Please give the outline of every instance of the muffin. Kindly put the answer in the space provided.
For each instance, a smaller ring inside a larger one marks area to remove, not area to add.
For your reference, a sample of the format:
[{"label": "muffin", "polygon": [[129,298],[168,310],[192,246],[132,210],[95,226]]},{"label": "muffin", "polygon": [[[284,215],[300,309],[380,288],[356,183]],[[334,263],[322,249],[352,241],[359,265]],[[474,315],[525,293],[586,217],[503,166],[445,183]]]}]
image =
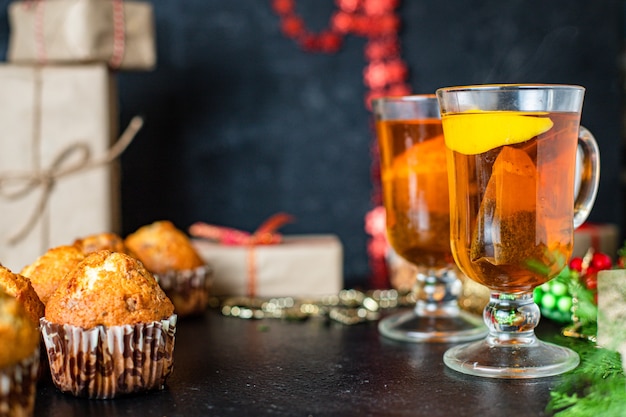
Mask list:
[{"label": "muffin", "polygon": [[108,250],[114,252],[120,252],[127,253],[127,249],[121,236],[111,232],[100,233],[91,235],[75,240],[74,245],[86,255],[100,250]]},{"label": "muffin", "polygon": [[46,304],[50,296],[56,289],[68,273],[75,267],[85,258],[85,254],[78,248],[72,245],[64,245],[50,249],[38,258],[31,264],[26,266],[20,271],[20,275],[27,277],[30,281],[35,291],[44,305]]},{"label": "muffin", "polygon": [[39,320],[44,314],[44,306],[33,287],[29,279],[19,274],[15,274],[6,267],[0,266],[0,289],[16,299],[21,303],[24,309],[34,323],[38,324]]},{"label": "muffin", "polygon": [[101,250],[88,255],[70,273],[49,299],[45,309],[45,316],[40,322],[53,382],[59,390],[81,397],[103,399],[164,388],[165,383],[172,371],[174,343],[177,317],[173,305],[154,278],[138,260],[124,253]]},{"label": "muffin", "polygon": [[0,338],[2,345],[0,352],[0,415],[10,417],[33,416],[38,375],[40,352],[39,348],[40,338],[37,322],[33,321],[20,302],[0,289]]},{"label": "muffin", "polygon": [[205,310],[209,302],[210,268],[197,252],[187,235],[177,228],[169,221],[158,221],[142,227],[126,237],[124,244],[134,256],[141,261],[148,270],[154,274],[160,285],[174,304],[177,315],[184,316],[199,314]]}]

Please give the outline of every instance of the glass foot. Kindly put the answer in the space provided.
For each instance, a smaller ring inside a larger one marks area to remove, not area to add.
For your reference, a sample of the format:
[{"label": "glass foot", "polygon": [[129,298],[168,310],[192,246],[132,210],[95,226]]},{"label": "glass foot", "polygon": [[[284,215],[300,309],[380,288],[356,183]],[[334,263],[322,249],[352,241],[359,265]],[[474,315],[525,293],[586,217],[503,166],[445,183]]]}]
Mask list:
[{"label": "glass foot", "polygon": [[495,338],[489,337],[485,340],[456,346],[446,351],[444,355],[444,363],[452,369],[466,374],[483,377],[510,379],[537,378],[558,375],[576,368],[579,363],[579,355],[570,349],[539,340],[533,334],[529,334],[524,344],[513,343],[509,344],[497,342]]},{"label": "glass foot", "polygon": [[465,342],[483,338],[487,335],[487,329],[481,318],[461,310],[455,315],[420,315],[414,310],[387,316],[379,321],[378,328],[381,334],[391,339],[407,342],[437,342],[446,343]]}]

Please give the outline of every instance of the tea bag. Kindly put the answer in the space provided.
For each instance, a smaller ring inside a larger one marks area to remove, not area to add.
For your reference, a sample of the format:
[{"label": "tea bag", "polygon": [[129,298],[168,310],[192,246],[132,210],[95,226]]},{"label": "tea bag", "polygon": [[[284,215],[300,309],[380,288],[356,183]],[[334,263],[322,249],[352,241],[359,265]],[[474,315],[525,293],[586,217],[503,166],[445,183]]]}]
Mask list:
[{"label": "tea bag", "polygon": [[506,146],[501,150],[494,163],[489,181],[479,209],[477,224],[472,241],[471,250],[471,257],[473,261],[483,259],[495,265],[500,265],[518,263],[524,261],[535,246],[536,236],[536,217],[537,175],[534,163],[523,149]]}]

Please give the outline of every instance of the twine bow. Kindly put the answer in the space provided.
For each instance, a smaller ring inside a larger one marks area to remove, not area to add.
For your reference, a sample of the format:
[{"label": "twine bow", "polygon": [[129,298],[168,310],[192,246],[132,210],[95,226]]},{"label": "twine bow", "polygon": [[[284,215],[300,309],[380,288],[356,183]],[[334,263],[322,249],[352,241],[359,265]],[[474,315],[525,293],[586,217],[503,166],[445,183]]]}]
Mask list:
[{"label": "twine bow", "polygon": [[101,158],[91,159],[89,147],[86,143],[78,143],[72,144],[61,150],[53,159],[49,168],[32,171],[20,172],[10,172],[0,173],[0,196],[8,200],[18,200],[39,188],[43,189],[36,205],[27,222],[7,239],[7,243],[13,245],[24,239],[33,228],[44,212],[55,185],[61,178],[111,163],[127,148],[143,125],[143,119],[136,115],[131,121],[126,129],[113,146]]},{"label": "twine bow", "polygon": [[190,235],[199,238],[211,240],[225,245],[240,246],[248,246],[248,256],[247,273],[248,277],[247,288],[248,296],[253,297],[256,295],[256,278],[255,247],[258,245],[266,245],[277,244],[282,241],[282,235],[275,231],[285,224],[293,221],[293,217],[285,213],[277,213],[265,220],[253,234],[233,228],[212,225],[201,222],[197,222],[190,226],[189,231]]}]

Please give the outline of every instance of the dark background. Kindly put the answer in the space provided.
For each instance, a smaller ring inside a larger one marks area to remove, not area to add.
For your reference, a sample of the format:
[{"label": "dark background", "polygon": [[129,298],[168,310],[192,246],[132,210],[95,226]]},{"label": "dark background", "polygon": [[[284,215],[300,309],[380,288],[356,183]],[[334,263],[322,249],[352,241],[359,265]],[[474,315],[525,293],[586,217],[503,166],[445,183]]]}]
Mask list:
[{"label": "dark background", "polygon": [[[156,219],[170,219],[183,230],[196,220],[253,231],[268,215],[281,211],[294,215],[297,221],[281,229],[284,233],[337,233],[344,246],[346,287],[366,284],[369,272],[363,216],[372,208],[371,153],[373,138],[369,113],[364,104],[365,87],[362,81],[365,39],[349,35],[340,51],[333,54],[309,54],[281,34],[278,19],[267,0],[153,0],[156,20],[158,67],[152,72],[120,72],[120,127],[124,127],[133,115],[142,114],[146,119],[145,127],[122,157],[122,234],[126,234]],[[582,121],[598,139],[602,156],[601,186],[591,221],[624,224],[621,178],[622,153],[621,52],[623,36],[623,2],[606,0],[497,0],[475,1],[404,0],[400,5],[402,54],[410,69],[410,83],[414,93],[430,93],[441,86],[498,82],[569,83],[587,87]],[[334,7],[332,0],[297,0],[297,9],[312,30],[325,28]],[[6,17],[6,1],[0,1],[0,52],[5,55],[9,30]]]}]

